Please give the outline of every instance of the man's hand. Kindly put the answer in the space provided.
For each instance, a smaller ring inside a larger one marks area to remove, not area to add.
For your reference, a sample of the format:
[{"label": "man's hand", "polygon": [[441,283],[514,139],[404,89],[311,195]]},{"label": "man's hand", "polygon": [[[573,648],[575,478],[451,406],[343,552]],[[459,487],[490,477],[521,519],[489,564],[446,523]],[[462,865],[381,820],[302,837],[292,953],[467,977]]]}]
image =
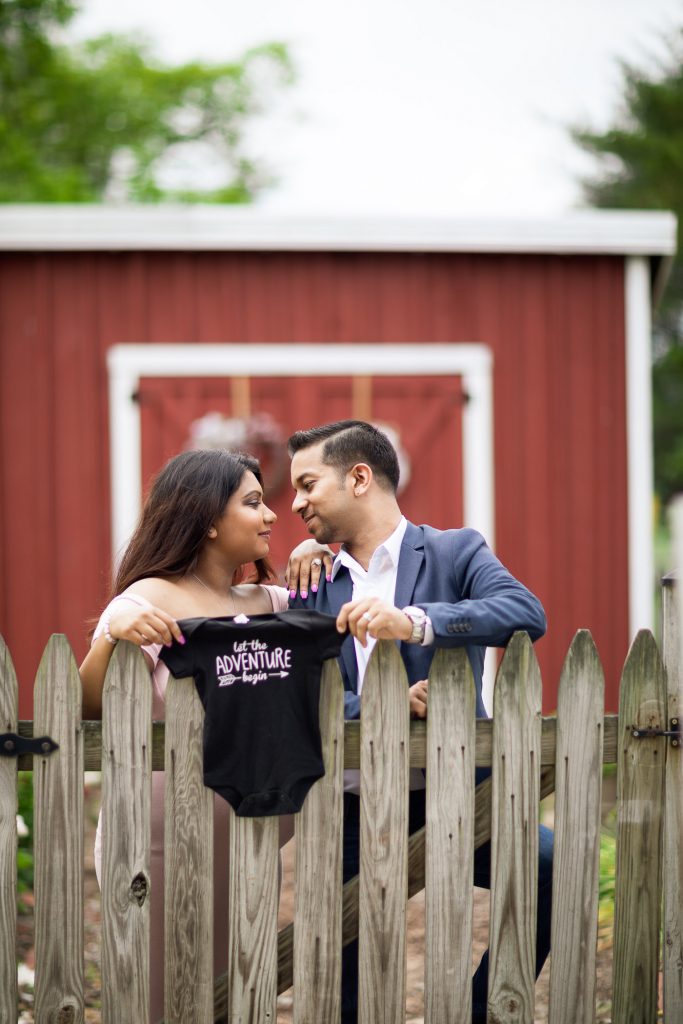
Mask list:
[{"label": "man's hand", "polygon": [[412,624],[409,618],[398,608],[377,598],[367,598],[349,602],[343,605],[337,619],[337,627],[340,633],[348,628],[352,636],[358,639],[363,647],[367,646],[367,635],[379,639],[388,639],[409,640],[412,634]]},{"label": "man's hand", "polygon": [[427,716],[428,680],[421,680],[409,687],[410,713],[411,718],[425,719]]},{"label": "man's hand", "polygon": [[295,598],[298,588],[303,598],[307,598],[310,586],[311,593],[317,593],[320,578],[324,569],[327,580],[331,579],[332,567],[335,555],[329,547],[319,545],[317,541],[310,539],[302,542],[291,552],[285,572],[285,581],[291,597]]}]

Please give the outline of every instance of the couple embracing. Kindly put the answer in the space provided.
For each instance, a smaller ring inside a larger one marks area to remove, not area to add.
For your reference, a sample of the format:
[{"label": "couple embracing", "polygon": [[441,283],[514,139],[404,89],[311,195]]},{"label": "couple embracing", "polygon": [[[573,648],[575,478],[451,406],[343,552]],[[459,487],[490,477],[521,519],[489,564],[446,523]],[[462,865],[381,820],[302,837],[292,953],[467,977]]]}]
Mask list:
[{"label": "couple embracing", "polygon": [[[359,718],[363,677],[376,639],[398,639],[408,678],[411,714],[423,718],[428,714],[428,672],[438,647],[466,646],[475,681],[478,717],[486,717],[481,694],[485,648],[504,645],[515,630],[527,630],[534,641],[546,630],[542,604],[503,567],[477,532],[468,528],[443,531],[408,523],[395,499],[400,472],[395,451],[384,433],[361,421],[343,421],[295,433],[289,440],[294,513],[300,515],[313,539],[294,551],[288,570],[289,592],[275,585],[268,559],[270,531],[277,518],[265,504],[259,465],[252,457],[217,451],[188,451],[171,460],[156,478],[136,530],[120,564],[111,601],[103,613],[81,669],[84,718],[101,716],[103,681],[114,645],[122,638],[141,646],[152,676],[154,718],[162,720],[168,670],[159,655],[163,645],[184,642],[178,619],[250,615],[307,607],[336,617],[339,633],[348,633],[340,649],[346,718]],[[216,796],[214,834],[216,874],[214,958],[217,975],[227,967],[227,908],[228,804]],[[537,973],[549,950],[552,876],[552,834],[542,827],[540,837],[537,944]],[[358,873],[360,817],[357,778],[348,777],[344,799],[344,882]],[[163,777],[153,773],[152,889],[163,893]],[[357,1021],[358,951],[356,942],[345,949],[342,976],[342,1023]],[[473,980],[473,1022],[486,1021],[488,954],[484,954]],[[424,778],[421,772],[411,772],[410,831],[418,830],[425,822]],[[152,1021],[163,1016],[163,957],[152,957],[150,992]],[[474,885],[489,886],[489,844],[474,852]],[[163,900],[155,900],[152,916],[152,949],[163,949]],[[280,818],[281,844],[292,835],[291,816]],[[239,582],[245,565],[254,565],[256,582]],[[342,544],[336,558],[325,545]]]}]

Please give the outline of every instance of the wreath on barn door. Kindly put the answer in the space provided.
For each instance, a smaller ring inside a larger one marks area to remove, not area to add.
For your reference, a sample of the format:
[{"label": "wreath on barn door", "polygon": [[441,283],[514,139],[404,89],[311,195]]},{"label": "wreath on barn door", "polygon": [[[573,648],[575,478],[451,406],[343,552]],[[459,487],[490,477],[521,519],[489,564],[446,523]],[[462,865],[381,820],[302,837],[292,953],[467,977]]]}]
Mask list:
[{"label": "wreath on barn door", "polygon": [[288,477],[289,463],[284,432],[273,416],[265,411],[244,417],[227,417],[218,412],[210,412],[190,423],[190,435],[186,448],[191,449],[219,449],[237,452],[246,452],[257,457],[261,465],[267,497],[271,497],[279,492]]},{"label": "wreath on barn door", "polygon": [[[192,422],[190,426],[190,437],[186,447],[192,449],[218,449],[247,452],[257,457],[261,465],[267,495],[271,497],[279,492],[288,478],[289,463],[284,432],[278,423],[269,413],[263,412],[245,417],[228,417],[218,412],[210,412]],[[411,459],[403,444],[399,430],[395,426],[375,420],[374,425],[385,433],[396,450],[400,470],[399,495],[405,490],[411,480]]]}]

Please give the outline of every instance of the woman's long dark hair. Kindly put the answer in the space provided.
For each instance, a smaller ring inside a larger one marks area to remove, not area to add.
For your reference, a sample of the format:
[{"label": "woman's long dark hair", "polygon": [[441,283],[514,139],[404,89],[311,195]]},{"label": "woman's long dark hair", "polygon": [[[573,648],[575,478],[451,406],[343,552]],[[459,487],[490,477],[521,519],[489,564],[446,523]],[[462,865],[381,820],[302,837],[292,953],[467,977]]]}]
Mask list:
[{"label": "woman's long dark hair", "polygon": [[[224,512],[227,502],[239,487],[245,472],[251,471],[263,487],[259,462],[250,455],[219,450],[191,450],[172,458],[154,479],[135,531],[123,556],[114,581],[113,596],[120,594],[136,581],[150,577],[173,578],[193,571],[210,527]],[[274,578],[275,574],[266,559],[260,559],[254,562],[258,582]]]}]

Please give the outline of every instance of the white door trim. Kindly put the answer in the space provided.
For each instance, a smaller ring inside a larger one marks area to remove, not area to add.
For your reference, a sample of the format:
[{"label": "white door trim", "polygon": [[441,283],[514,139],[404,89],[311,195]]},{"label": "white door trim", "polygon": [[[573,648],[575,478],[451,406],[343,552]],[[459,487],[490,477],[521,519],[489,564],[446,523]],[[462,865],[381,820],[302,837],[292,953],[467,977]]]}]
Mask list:
[{"label": "white door trim", "polygon": [[394,345],[366,344],[242,344],[119,344],[108,349],[111,481],[112,546],[115,561],[127,542],[139,515],[141,503],[141,439],[140,408],[136,399],[141,377],[266,377],[349,375],[355,369],[372,376],[402,376],[447,375],[460,376],[468,399],[463,408],[463,492],[464,524],[479,529],[492,547],[494,543],[494,502],[492,352],[483,344],[412,344]]},{"label": "white door trim", "polygon": [[629,624],[631,640],[641,628],[654,629],[654,571],[653,506],[654,483],[651,382],[651,315],[649,261],[645,257],[630,256],[625,261],[626,410],[627,448],[628,532]]}]

